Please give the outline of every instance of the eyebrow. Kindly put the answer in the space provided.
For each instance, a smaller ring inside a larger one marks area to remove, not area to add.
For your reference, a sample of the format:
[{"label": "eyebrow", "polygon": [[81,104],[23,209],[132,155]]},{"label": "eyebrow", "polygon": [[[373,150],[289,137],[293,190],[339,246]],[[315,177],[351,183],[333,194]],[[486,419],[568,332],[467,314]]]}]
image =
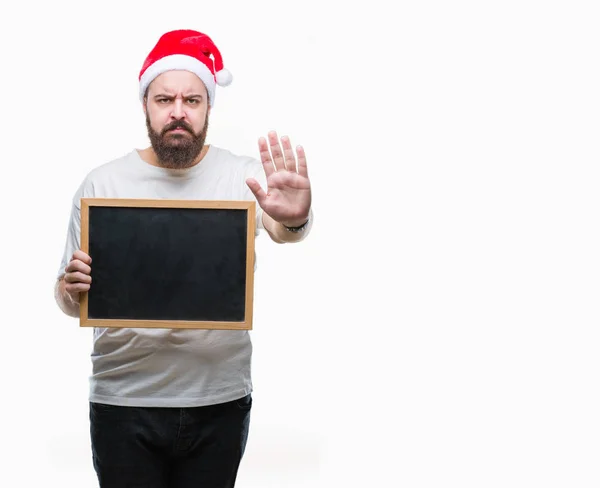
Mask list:
[{"label": "eyebrow", "polygon": [[[155,100],[157,98],[174,98],[174,95],[172,95],[164,93],[159,93],[154,96]],[[192,94],[184,96],[184,98],[188,99],[193,98],[203,98],[203,95],[199,94]]]}]

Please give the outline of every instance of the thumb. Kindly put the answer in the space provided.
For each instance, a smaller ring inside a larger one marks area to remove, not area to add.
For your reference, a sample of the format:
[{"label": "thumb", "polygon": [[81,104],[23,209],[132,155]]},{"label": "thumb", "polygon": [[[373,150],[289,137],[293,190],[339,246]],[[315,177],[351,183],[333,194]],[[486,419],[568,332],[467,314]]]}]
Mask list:
[{"label": "thumb", "polygon": [[256,198],[259,205],[260,205],[262,208],[266,198],[266,194],[256,179],[250,178],[246,180],[247,187],[248,186]]}]

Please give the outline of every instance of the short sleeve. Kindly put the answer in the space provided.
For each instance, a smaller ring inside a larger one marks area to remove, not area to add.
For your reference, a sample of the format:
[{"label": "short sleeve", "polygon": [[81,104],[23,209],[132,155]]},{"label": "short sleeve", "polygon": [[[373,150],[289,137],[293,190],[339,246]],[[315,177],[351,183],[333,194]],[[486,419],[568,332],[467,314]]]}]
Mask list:
[{"label": "short sleeve", "polygon": [[57,274],[57,279],[61,279],[65,273],[65,269],[72,257],[75,251],[79,250],[81,245],[80,239],[81,235],[81,209],[80,202],[83,195],[84,197],[87,180],[80,185],[80,186],[73,197],[71,210],[68,224],[66,237],[63,254]]}]

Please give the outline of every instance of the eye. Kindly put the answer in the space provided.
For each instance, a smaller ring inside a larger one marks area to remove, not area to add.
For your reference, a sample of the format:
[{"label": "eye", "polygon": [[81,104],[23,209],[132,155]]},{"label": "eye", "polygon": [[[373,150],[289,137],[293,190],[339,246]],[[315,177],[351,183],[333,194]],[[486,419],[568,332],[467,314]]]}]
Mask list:
[{"label": "eye", "polygon": [[157,103],[162,104],[169,102],[169,99],[165,98],[159,98],[158,100],[157,98]]},{"label": "eye", "polygon": [[199,104],[200,102],[200,100],[198,99],[188,99],[188,103],[193,105],[195,104]]}]

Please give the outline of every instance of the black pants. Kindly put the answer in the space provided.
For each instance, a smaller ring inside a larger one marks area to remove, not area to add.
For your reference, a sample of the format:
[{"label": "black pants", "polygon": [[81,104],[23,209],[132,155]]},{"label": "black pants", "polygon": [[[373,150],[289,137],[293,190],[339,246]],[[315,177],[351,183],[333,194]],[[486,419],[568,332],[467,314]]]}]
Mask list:
[{"label": "black pants", "polygon": [[115,406],[95,403],[90,403],[90,425],[93,462],[101,488],[234,488],[237,471],[244,452],[248,435],[252,397],[249,395],[241,399],[217,405],[189,408],[148,408]]}]

